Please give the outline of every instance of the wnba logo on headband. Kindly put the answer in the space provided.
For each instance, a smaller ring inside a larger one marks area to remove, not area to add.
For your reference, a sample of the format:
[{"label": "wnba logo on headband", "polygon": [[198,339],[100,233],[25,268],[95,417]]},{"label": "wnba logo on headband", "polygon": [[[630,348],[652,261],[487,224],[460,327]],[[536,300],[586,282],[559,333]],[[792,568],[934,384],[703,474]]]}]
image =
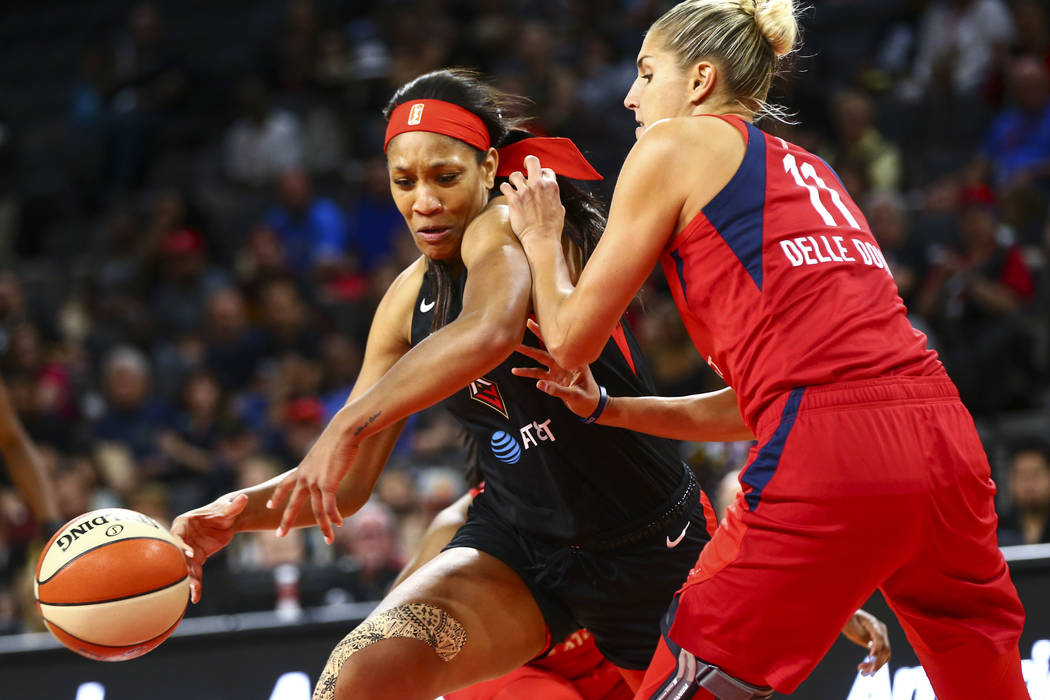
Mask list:
[{"label": "wnba logo on headband", "polygon": [[421,124],[423,112],[425,106],[423,103],[417,103],[412,105],[406,124],[411,126]]}]

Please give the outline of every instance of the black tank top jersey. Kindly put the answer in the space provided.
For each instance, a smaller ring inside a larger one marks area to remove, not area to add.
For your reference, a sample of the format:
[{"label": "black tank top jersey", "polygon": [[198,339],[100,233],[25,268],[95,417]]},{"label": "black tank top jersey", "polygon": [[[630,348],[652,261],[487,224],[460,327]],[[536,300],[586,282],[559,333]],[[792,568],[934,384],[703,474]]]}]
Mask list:
[{"label": "black tank top jersey", "polygon": [[[502,364],[446,399],[443,404],[476,440],[487,501],[519,531],[567,544],[599,540],[645,526],[659,517],[688,488],[688,478],[674,442],[621,429],[584,423],[559,400],[536,389],[534,380],[510,374],[513,367],[534,365],[533,361],[515,352]],[[629,330],[624,324],[591,367],[597,382],[606,387],[610,396],[652,395],[655,391],[652,377]],[[433,273],[427,269],[412,316],[412,345],[418,344],[430,334],[435,304]],[[449,319],[461,313],[466,272],[455,281]],[[525,343],[538,347],[536,336],[527,332]]]}]

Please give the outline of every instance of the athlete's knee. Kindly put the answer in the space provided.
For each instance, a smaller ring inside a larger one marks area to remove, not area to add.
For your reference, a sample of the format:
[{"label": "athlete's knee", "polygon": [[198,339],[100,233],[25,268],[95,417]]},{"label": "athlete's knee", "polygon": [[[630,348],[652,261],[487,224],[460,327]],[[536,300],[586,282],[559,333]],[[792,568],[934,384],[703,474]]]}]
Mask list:
[{"label": "athlete's knee", "polygon": [[[425,603],[406,603],[387,610],[365,621],[343,639],[333,650],[321,674],[314,692],[313,700],[343,700],[336,693],[338,687],[353,687],[353,678],[340,677],[346,663],[354,654],[383,640],[397,638],[418,640],[425,643],[441,661],[449,662],[459,654],[466,641],[466,633],[461,623],[447,612],[439,607]],[[383,674],[374,674],[369,677],[373,679],[381,678]]]},{"label": "athlete's knee", "polygon": [[652,698],[652,700],[667,700],[688,697],[713,697],[719,700],[763,700],[770,697],[773,692],[771,688],[748,683],[732,676],[716,666],[701,661],[684,649],[679,651],[675,672]]}]

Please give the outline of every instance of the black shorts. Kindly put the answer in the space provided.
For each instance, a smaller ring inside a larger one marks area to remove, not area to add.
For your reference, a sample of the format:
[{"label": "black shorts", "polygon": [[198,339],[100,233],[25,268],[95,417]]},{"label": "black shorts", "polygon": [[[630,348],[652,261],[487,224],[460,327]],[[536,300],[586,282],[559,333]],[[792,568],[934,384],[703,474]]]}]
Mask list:
[{"label": "black shorts", "polygon": [[682,484],[661,517],[607,543],[563,546],[520,532],[493,509],[482,491],[471,505],[466,522],[445,548],[469,547],[496,557],[517,573],[528,586],[545,619],[552,647],[580,628],[589,630],[602,654],[618,667],[641,670],[647,668],[660,636],[660,622],[675,593],[684,582],[710,535],[707,524],[715,518],[691,473],[686,468]]}]

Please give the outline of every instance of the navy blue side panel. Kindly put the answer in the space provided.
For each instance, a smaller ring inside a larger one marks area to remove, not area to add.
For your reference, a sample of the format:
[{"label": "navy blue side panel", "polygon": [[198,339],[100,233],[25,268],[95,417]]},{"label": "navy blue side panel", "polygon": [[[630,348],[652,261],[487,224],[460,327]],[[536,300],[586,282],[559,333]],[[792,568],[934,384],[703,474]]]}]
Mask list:
[{"label": "navy blue side panel", "polygon": [[764,209],[766,193],[766,155],[764,134],[751,124],[747,124],[749,133],[745,156],[739,168],[727,185],[702,209],[703,213],[722,237],[747,271],[761,292],[763,282],[762,254]]},{"label": "navy blue side panel", "polygon": [[684,275],[684,263],[679,250],[675,250],[670,253],[675,262],[677,275],[681,286],[684,299],[688,302],[686,282]]},{"label": "navy blue side panel", "polygon": [[753,489],[744,496],[750,511],[754,511],[759,503],[764,489],[775,473],[787,438],[793,426],[805,387],[792,390],[785,404],[780,422],[772,437],[760,449],[754,460],[746,469],[741,477],[741,481]]}]

